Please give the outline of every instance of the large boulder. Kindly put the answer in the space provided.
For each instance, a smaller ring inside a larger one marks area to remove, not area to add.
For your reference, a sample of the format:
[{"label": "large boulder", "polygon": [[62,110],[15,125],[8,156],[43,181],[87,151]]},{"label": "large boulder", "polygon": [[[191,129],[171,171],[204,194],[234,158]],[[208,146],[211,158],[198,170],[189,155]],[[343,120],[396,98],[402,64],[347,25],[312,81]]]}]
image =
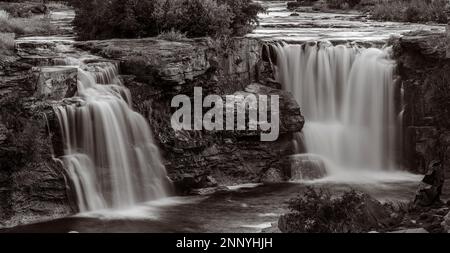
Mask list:
[{"label": "large boulder", "polygon": [[326,166],[324,162],[320,157],[306,154],[302,154],[298,155],[294,155],[289,157],[287,163],[288,161],[288,169],[290,172],[290,176],[291,180],[313,180],[322,178],[327,175]]},{"label": "large boulder", "polygon": [[433,161],[430,165],[427,173],[421,183],[418,191],[416,195],[414,203],[421,206],[430,206],[436,203],[439,203],[442,192],[442,190],[445,180],[445,173],[441,161]]}]

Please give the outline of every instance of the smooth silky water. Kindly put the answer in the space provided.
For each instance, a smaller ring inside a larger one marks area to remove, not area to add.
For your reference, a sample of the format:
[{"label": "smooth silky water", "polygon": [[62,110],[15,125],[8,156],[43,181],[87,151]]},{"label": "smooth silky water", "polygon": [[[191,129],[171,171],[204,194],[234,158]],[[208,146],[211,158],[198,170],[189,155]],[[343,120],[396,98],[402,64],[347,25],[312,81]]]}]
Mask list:
[{"label": "smooth silky water", "polygon": [[[399,25],[395,23],[360,22],[351,15],[306,13],[296,18],[289,15],[284,2],[269,3],[269,13],[261,15],[261,26],[248,36],[272,40],[280,38],[291,41],[314,41],[305,46],[280,44],[277,48],[277,77],[286,90],[292,91],[300,104],[307,121],[303,135],[299,135],[296,140],[299,155],[316,159],[320,165],[325,167],[330,176],[320,180],[267,185],[245,185],[241,187],[231,187],[229,192],[208,196],[172,197],[161,158],[145,119],[133,110],[129,91],[122,85],[117,77],[117,67],[111,63],[94,64],[94,69],[85,67],[84,61],[99,58],[73,48],[73,38],[69,36],[21,38],[25,41],[52,41],[56,43],[65,59],[61,64],[74,66],[79,69],[78,94],[75,98],[68,99],[66,105],[56,108],[64,134],[65,156],[61,158],[70,175],[81,213],[71,217],[4,230],[14,232],[258,232],[277,220],[279,215],[286,212],[287,200],[305,191],[307,185],[322,186],[337,194],[351,188],[363,191],[382,201],[409,201],[414,195],[420,177],[400,171],[396,160],[401,108],[395,98],[396,91],[392,76],[395,63],[389,57],[389,49],[363,48],[349,45],[333,46],[326,40],[368,40],[383,41],[391,35],[415,29],[418,25]],[[52,14],[55,22],[67,25],[67,31],[72,29],[65,20],[73,19],[73,11]],[[344,22],[348,28],[334,28],[329,24]],[[444,27],[420,25],[423,29],[438,30]]]},{"label": "smooth silky water", "polygon": [[76,193],[79,210],[82,212],[110,208],[126,208],[138,203],[167,197],[170,190],[170,183],[149,126],[144,117],[138,113],[132,110],[130,93],[119,81],[117,68],[114,64],[106,62],[96,66],[94,73],[83,70],[81,65],[78,69],[78,95],[67,100],[68,105],[59,106],[55,109],[61,126],[65,148],[65,155],[62,159],[67,170]]},{"label": "smooth silky water", "polygon": [[[401,171],[398,161],[400,157],[401,113],[400,87],[396,87],[394,80],[395,63],[390,57],[390,48],[365,48],[350,44],[333,46],[329,41],[320,41],[290,45],[282,43],[275,46],[276,57],[275,68],[276,78],[282,85],[284,89],[290,91],[299,103],[306,120],[304,129],[295,140],[298,148],[297,153],[308,153],[320,157],[330,179],[337,179],[349,182],[370,181],[371,176],[375,181],[384,180],[401,180],[403,175],[404,180],[417,180],[418,177]],[[303,158],[308,159],[308,155]]]}]

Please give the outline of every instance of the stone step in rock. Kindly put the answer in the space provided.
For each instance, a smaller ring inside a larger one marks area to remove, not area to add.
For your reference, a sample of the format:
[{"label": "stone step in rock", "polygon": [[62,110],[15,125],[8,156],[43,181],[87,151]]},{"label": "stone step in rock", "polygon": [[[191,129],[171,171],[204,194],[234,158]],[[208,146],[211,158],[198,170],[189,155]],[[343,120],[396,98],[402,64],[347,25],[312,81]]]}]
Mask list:
[{"label": "stone step in rock", "polygon": [[408,229],[396,231],[390,232],[388,233],[423,233],[421,234],[425,233],[429,233],[428,231],[423,228],[417,228],[415,229]]},{"label": "stone step in rock", "polygon": [[37,98],[53,100],[62,100],[62,99],[74,96],[77,90],[77,77],[78,69],[73,67],[44,67],[40,69],[38,83],[37,81],[36,91],[34,95]]},{"label": "stone step in rock", "polygon": [[65,59],[64,57],[56,56],[23,56],[21,59],[22,62],[38,67],[52,66],[59,65],[65,65]]}]

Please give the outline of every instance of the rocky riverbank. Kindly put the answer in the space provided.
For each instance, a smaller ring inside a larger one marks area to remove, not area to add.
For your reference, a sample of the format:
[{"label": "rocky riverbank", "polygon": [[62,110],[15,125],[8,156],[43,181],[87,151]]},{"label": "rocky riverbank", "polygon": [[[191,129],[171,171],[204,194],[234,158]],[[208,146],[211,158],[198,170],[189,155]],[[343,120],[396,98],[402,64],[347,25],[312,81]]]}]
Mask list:
[{"label": "rocky riverbank", "polygon": [[[290,177],[292,171],[286,171],[283,164],[293,151],[292,135],[302,129],[304,122],[299,106],[290,94],[279,89],[280,85],[271,79],[271,69],[268,63],[262,60],[263,43],[252,39],[238,38],[227,41],[214,41],[207,38],[177,42],[173,42],[150,39],[95,41],[78,43],[76,52],[69,49],[70,53],[82,54],[85,50],[103,57],[85,63],[92,69],[103,61],[119,63],[123,83],[130,89],[135,109],[148,119],[166,162],[166,168],[180,193],[202,193],[196,189],[263,181],[284,181]],[[70,67],[58,67],[64,60],[59,49],[68,47],[67,40],[43,41],[24,40],[17,44],[17,54],[2,63],[0,83],[1,93],[0,141],[2,145],[0,154],[2,186],[1,190],[2,226],[11,226],[67,216],[77,211],[70,180],[61,164],[53,158],[63,154],[62,139],[57,119],[53,111],[53,106],[60,104],[64,98],[72,97],[76,91],[77,69]],[[258,131],[229,132],[187,131],[174,131],[169,124],[173,110],[170,106],[171,99],[178,94],[193,95],[193,87],[203,87],[204,96],[214,94],[222,96],[230,94],[249,95],[280,95],[280,139],[269,143],[261,142]]]}]

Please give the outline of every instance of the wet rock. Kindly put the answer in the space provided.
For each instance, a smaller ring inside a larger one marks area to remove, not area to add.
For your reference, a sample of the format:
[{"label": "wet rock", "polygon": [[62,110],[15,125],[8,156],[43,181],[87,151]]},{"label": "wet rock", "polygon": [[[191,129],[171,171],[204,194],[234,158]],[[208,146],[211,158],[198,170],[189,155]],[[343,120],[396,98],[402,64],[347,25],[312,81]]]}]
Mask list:
[{"label": "wet rock", "polygon": [[441,161],[433,161],[430,165],[427,173],[422,181],[415,199],[414,204],[422,206],[430,206],[440,201],[440,197],[442,193],[442,188],[444,184],[445,178],[444,170]]},{"label": "wet rock", "polygon": [[[198,175],[185,173],[180,175],[179,175],[174,179],[174,183],[177,190],[182,193],[190,192],[197,195],[201,192],[208,192],[215,188],[218,184],[214,177],[207,175]],[[199,194],[202,195],[204,194]]]},{"label": "wet rock", "polygon": [[281,231],[280,230],[277,222],[273,222],[275,223],[271,223],[271,226],[267,228],[262,229],[261,233],[281,233]]},{"label": "wet rock", "polygon": [[30,11],[34,14],[46,14],[48,9],[46,5],[44,4],[38,4],[40,5],[36,5],[30,8]]},{"label": "wet rock", "polygon": [[269,168],[262,176],[261,180],[259,180],[263,183],[278,183],[286,181],[287,178],[283,170],[274,168]]},{"label": "wet rock", "polygon": [[287,165],[290,172],[290,180],[313,180],[322,178],[327,175],[326,168],[324,163],[319,157],[308,155],[296,155],[290,156],[287,160]]},{"label": "wet rock", "polygon": [[389,233],[423,233],[421,234],[425,233],[429,233],[428,231],[423,228],[418,228],[414,229],[407,229],[391,232]]},{"label": "wet rock", "polygon": [[444,221],[441,224],[441,225],[446,232],[449,233],[450,233],[450,212],[444,217]]},{"label": "wet rock", "polygon": [[196,189],[191,190],[190,194],[193,195],[201,195],[199,196],[210,195],[220,193],[228,192],[229,190],[227,187],[223,186],[219,187],[210,187],[206,188]]},{"label": "wet rock", "polygon": [[[148,115],[149,122],[155,134],[155,138],[159,143],[167,162],[166,167],[172,179],[177,183],[179,173],[188,173],[193,175],[204,174],[213,176],[219,185],[223,185],[253,182],[260,182],[263,175],[269,168],[284,169],[276,164],[286,156],[293,154],[292,134],[301,130],[305,121],[298,105],[289,93],[257,84],[253,84],[247,89],[231,94],[235,95],[262,94],[278,94],[280,98],[280,136],[275,142],[262,142],[260,138],[261,131],[174,131],[169,122],[173,112],[169,110],[171,98],[178,94],[188,94],[192,90],[186,88],[187,84],[179,90],[161,90],[157,87],[152,87],[144,83],[139,83],[126,78],[124,82],[130,89],[136,109],[144,115]],[[228,84],[214,83],[212,89],[218,86],[222,88]],[[196,84],[206,84],[199,80]],[[228,85],[225,89],[231,89]]]},{"label": "wet rock", "polygon": [[63,67],[46,67],[40,69],[39,77],[35,92],[34,97],[44,99],[61,100],[65,98],[71,97],[75,95],[77,90],[77,75],[78,71],[77,68]]}]

